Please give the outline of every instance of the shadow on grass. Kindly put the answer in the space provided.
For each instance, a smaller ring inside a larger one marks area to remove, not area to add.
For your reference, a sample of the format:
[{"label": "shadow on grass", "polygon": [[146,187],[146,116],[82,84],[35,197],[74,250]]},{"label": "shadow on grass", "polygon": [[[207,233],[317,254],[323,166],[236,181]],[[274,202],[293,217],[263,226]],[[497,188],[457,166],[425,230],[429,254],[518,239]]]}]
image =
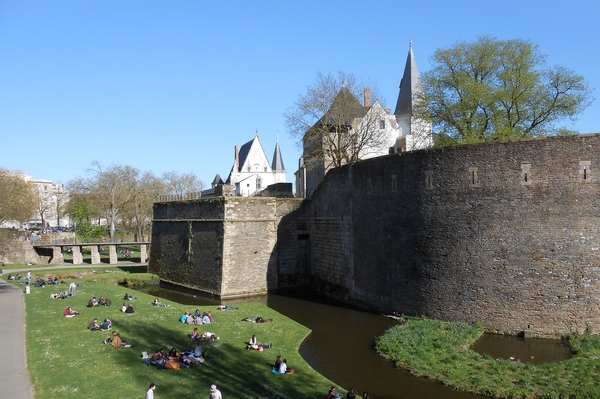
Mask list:
[{"label": "shadow on grass", "polygon": [[[113,330],[121,333],[122,338],[136,346],[131,348],[121,348],[118,352],[107,345],[106,350],[112,352],[118,368],[131,368],[138,369],[133,374],[137,380],[137,385],[147,385],[151,382],[157,383],[157,396],[176,398],[189,393],[185,388],[193,387],[195,393],[208,396],[210,384],[217,384],[224,397],[237,398],[321,398],[325,386],[322,381],[315,386],[315,376],[307,370],[297,372],[293,375],[275,375],[270,371],[277,355],[285,355],[274,349],[266,350],[262,352],[245,350],[245,339],[238,342],[225,342],[225,340],[209,341],[201,345],[207,355],[204,363],[195,367],[179,370],[159,370],[155,367],[144,364],[140,353],[145,350],[150,355],[161,347],[167,352],[174,347],[179,350],[193,349],[188,334],[183,334],[180,330],[136,321],[134,316],[114,322]],[[109,336],[108,332],[95,333],[101,340]],[[210,326],[198,326],[200,331],[212,330]],[[196,326],[189,326],[190,332]]]}]

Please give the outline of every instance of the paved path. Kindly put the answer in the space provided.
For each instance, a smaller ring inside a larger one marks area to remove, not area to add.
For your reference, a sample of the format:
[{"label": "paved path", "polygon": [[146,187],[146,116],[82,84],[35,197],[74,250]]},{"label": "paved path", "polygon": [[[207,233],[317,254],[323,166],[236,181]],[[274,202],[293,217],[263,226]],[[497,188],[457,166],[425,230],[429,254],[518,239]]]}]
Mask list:
[{"label": "paved path", "polygon": [[0,390],[2,398],[21,399],[33,399],[32,388],[30,384],[26,358],[25,343],[25,312],[24,293],[18,288],[0,279],[0,351],[3,361],[0,370]]},{"label": "paved path", "polygon": [[[33,389],[30,383],[26,357],[25,340],[25,314],[24,291],[0,278],[0,351],[3,361],[0,370],[0,397],[14,399],[33,399]],[[31,270],[33,275],[38,270],[80,268],[97,268],[104,265],[63,265],[50,266],[42,268],[27,268],[6,270],[6,272],[15,273],[27,272]],[[132,267],[147,266],[147,264],[119,264],[115,265],[105,265],[109,267]]]}]

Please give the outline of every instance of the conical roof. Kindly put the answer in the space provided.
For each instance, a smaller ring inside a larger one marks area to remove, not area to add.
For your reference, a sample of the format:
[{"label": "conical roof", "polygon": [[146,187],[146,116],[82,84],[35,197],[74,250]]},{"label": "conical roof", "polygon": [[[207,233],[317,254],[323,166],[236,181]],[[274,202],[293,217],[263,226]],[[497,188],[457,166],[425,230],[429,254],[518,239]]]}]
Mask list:
[{"label": "conical roof", "polygon": [[285,171],[285,169],[282,158],[279,145],[277,139],[273,158],[272,165],[272,170],[275,172]]},{"label": "conical roof", "polygon": [[421,90],[421,84],[418,70],[414,56],[411,43],[404,71],[403,77],[400,84],[400,90],[395,110],[393,115],[412,115],[414,94]]}]

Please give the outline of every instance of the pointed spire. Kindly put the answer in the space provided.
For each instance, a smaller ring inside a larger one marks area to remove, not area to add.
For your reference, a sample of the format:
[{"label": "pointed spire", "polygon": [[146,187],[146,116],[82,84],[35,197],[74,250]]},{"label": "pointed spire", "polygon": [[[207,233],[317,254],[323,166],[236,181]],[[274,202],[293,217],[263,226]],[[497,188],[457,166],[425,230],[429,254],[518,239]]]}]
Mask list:
[{"label": "pointed spire", "polygon": [[272,168],[273,172],[278,172],[285,171],[285,169],[282,158],[279,145],[278,143],[278,139],[277,138],[272,164]]},{"label": "pointed spire", "polygon": [[417,65],[413,54],[412,45],[412,40],[409,41],[409,50],[407,60],[405,66],[403,77],[400,84],[400,90],[395,110],[393,115],[411,115],[412,113],[413,98],[415,93],[420,90],[421,84]]}]

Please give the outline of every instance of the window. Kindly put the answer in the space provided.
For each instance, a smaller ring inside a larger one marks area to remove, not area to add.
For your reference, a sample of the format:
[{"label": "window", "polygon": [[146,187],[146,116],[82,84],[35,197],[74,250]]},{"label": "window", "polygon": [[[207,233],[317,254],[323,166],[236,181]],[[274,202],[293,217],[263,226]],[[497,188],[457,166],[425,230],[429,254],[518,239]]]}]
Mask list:
[{"label": "window", "polygon": [[370,178],[368,178],[367,181],[367,193],[369,193],[369,195],[372,191],[372,183]]},{"label": "window", "polygon": [[432,178],[433,172],[431,171],[427,171],[426,170],[425,175],[426,190],[432,190],[433,188],[433,183]]},{"label": "window", "polygon": [[391,178],[392,181],[391,182],[392,192],[396,192],[397,190],[397,175],[392,175]]},{"label": "window", "polygon": [[580,167],[579,172],[579,181],[583,183],[589,183],[591,182],[591,178],[590,171],[591,161],[580,161],[579,164]]},{"label": "window", "polygon": [[385,129],[385,120],[381,120],[379,121],[380,129]]},{"label": "window", "polygon": [[469,180],[470,187],[478,187],[480,186],[479,183],[478,168],[469,168],[470,182]]},{"label": "window", "polygon": [[256,183],[256,190],[260,190],[261,188],[261,179],[259,178],[257,178]]},{"label": "window", "polygon": [[531,185],[532,181],[531,170],[531,164],[521,164],[521,185]]}]

